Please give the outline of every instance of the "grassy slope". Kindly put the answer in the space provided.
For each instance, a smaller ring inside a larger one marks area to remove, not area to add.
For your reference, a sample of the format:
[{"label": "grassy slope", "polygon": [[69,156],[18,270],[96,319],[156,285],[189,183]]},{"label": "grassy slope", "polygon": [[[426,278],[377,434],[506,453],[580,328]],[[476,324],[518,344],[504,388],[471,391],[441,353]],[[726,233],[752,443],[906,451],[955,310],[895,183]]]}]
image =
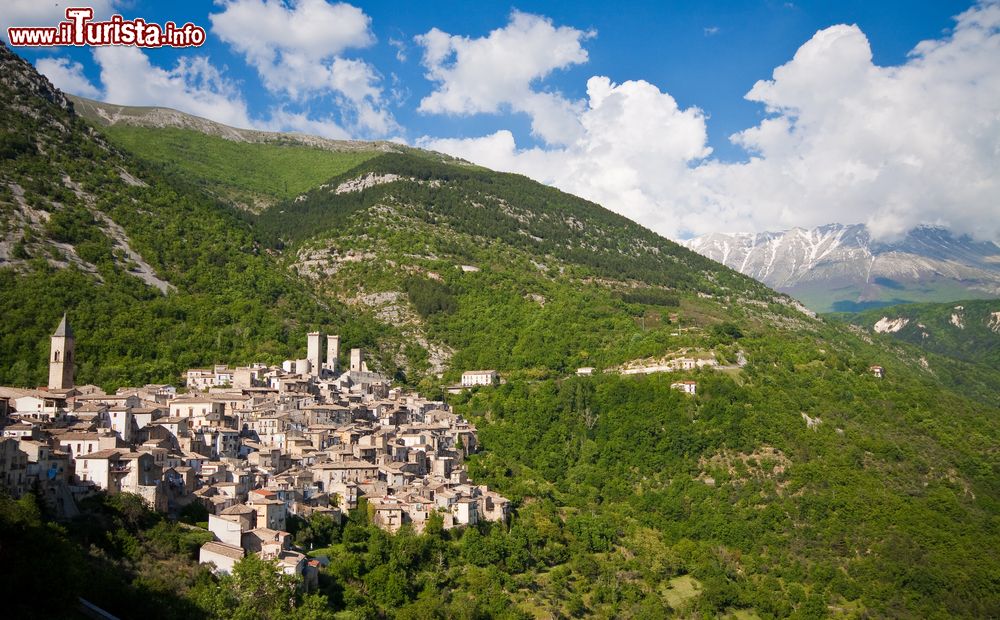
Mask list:
[{"label": "grassy slope", "polygon": [[267,205],[277,199],[291,198],[343,172],[376,155],[376,151],[359,151],[341,152],[298,145],[283,145],[260,143],[239,143],[190,130],[169,128],[157,129],[124,125],[104,127],[102,131],[115,144],[149,161],[162,165],[166,171],[199,180],[199,184],[222,197],[252,205],[262,202]]},{"label": "grassy slope", "polygon": [[[732,317],[748,316],[741,299],[771,300],[775,295],[757,283],[670,242],[594,204],[516,176],[434,163],[404,155],[383,155],[329,182],[370,174],[394,173],[407,179],[340,196],[322,188],[310,191],[304,200],[279,204],[261,214],[254,222],[263,236],[284,249],[287,261],[317,277],[315,287],[346,302],[380,295],[402,295],[403,307],[416,306],[414,289],[431,288],[442,309],[421,312],[422,318],[409,317],[412,328],[454,350],[449,380],[463,369],[483,367],[539,373],[566,373],[584,365],[609,366],[692,344],[691,334],[668,321],[671,314],[679,314],[689,327],[708,327]],[[733,302],[728,309],[698,296],[709,290]],[[790,309],[777,306],[765,312],[805,319]],[[475,267],[477,271],[464,271],[462,265]],[[345,260],[351,255],[368,260]]]}]

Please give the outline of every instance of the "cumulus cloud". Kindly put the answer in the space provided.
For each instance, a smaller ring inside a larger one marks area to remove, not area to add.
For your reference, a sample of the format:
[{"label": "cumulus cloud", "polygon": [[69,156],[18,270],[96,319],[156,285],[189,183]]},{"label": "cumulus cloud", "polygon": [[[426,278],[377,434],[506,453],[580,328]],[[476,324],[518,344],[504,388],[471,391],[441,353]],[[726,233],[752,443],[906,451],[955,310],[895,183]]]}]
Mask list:
[{"label": "cumulus cloud", "polygon": [[867,223],[877,237],[894,237],[921,223],[941,224],[987,238],[1000,239],[1000,86],[1000,4],[977,6],[959,16],[950,37],[919,43],[902,66],[885,67],[874,66],[867,37],[855,26],[835,26],[819,32],[797,52],[792,60],[774,71],[772,79],[758,82],[746,97],[761,103],[773,116],[733,137],[735,141],[755,154],[748,163],[705,170],[705,182],[726,193],[715,207],[721,217],[752,215],[753,220],[787,226],[797,223],[812,225],[838,219]]},{"label": "cumulus cloud", "polygon": [[83,65],[66,58],[56,57],[41,58],[35,63],[38,71],[44,75],[58,88],[69,93],[90,98],[96,98],[100,96],[100,91],[86,77],[83,72]]},{"label": "cumulus cloud", "polygon": [[707,146],[705,115],[697,108],[681,109],[671,96],[645,81],[632,81],[616,84],[606,77],[597,76],[588,81],[586,106],[577,118],[581,128],[580,137],[567,147],[518,149],[511,132],[503,130],[486,137],[470,139],[422,139],[421,146],[455,155],[494,168],[522,173],[607,206],[630,218],[662,232],[673,233],[677,228],[671,212],[659,207],[664,197],[683,193],[681,186],[689,184],[689,162],[707,157],[712,152]]},{"label": "cumulus cloud", "polygon": [[549,144],[568,144],[577,138],[580,132],[578,117],[583,108],[579,102],[571,102],[559,94],[537,90],[536,84],[554,71],[587,61],[588,55],[582,44],[595,33],[564,26],[557,27],[545,17],[514,11],[507,25],[479,38],[451,35],[436,28],[414,38],[424,50],[422,62],[426,70],[426,77],[437,85],[435,90],[420,102],[419,111],[427,113],[462,114],[493,113],[505,108],[531,115],[532,132]]},{"label": "cumulus cloud", "polygon": [[[582,132],[559,148],[519,148],[509,132],[462,140],[422,139],[421,144],[501,169],[520,172],[602,203],[668,236],[681,237],[717,230],[758,231],[839,222],[868,224],[876,236],[888,239],[922,223],[945,225],[981,238],[1000,239],[1000,69],[1000,3],[979,4],[956,18],[956,26],[948,36],[918,44],[901,66],[876,67],[867,38],[857,26],[839,25],[819,31],[767,80],[757,82],[746,97],[761,104],[768,115],[759,123],[730,138],[749,152],[748,161],[730,164],[709,158],[704,116],[697,108],[680,109],[670,95],[645,81],[614,84],[603,76],[589,79],[587,101],[575,113]],[[462,102],[455,110],[476,109],[465,98],[441,99]],[[484,76],[482,89],[492,89],[493,76]],[[475,83],[467,83],[464,92],[478,93]],[[428,54],[449,48],[430,44]]]},{"label": "cumulus cloud", "polygon": [[332,94],[344,117],[343,121],[361,132],[384,135],[398,126],[383,101],[381,77],[372,65],[362,60],[343,57],[346,50],[370,47],[376,40],[370,28],[371,20],[361,9],[345,3],[329,3],[324,0],[297,0],[287,5],[280,0],[229,0],[222,3],[222,11],[209,16],[213,32],[240,54],[256,69],[265,87],[273,94],[281,94],[300,102],[312,97]]},{"label": "cumulus cloud", "polygon": [[271,111],[270,120],[261,127],[275,131],[291,131],[311,135],[315,135],[327,138],[341,140],[350,139],[350,134],[332,118],[326,118],[320,119],[311,117],[305,113],[291,112],[280,106]]},{"label": "cumulus cloud", "polygon": [[255,125],[248,113],[246,104],[235,85],[224,78],[205,56],[181,57],[172,69],[163,69],[152,64],[144,52],[134,47],[109,47],[96,47],[93,53],[95,61],[101,69],[101,81],[104,88],[103,99],[109,102],[124,105],[154,105],[173,108],[219,122],[238,127],[251,127]]},{"label": "cumulus cloud", "polygon": [[293,131],[334,139],[350,139],[351,134],[332,117],[316,118],[305,112],[292,111],[283,105],[272,106],[266,117],[252,117],[237,85],[229,80],[205,57],[181,57],[171,70],[154,66],[143,51],[133,47],[100,47],[93,50],[94,60],[100,70],[102,90],[87,80],[81,64],[59,57],[38,59],[36,66],[57,87],[67,92],[123,105],[167,107],[236,127],[275,131]]}]

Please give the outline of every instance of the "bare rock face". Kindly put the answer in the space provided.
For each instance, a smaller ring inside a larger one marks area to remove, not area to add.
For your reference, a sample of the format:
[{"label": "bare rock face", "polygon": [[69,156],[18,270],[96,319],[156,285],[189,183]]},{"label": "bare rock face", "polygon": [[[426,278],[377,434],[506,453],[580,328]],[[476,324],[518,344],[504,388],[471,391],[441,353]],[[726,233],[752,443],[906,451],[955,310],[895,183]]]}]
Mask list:
[{"label": "bare rock face", "polygon": [[1000,333],[1000,311],[996,312],[991,312],[988,319],[988,326],[990,330],[996,333]]},{"label": "bare rock face", "polygon": [[873,328],[876,333],[895,333],[899,331],[909,323],[909,319],[901,318],[891,319],[887,317],[882,317],[879,321],[874,324]]},{"label": "bare rock face", "polygon": [[4,86],[5,92],[16,93],[18,98],[24,102],[20,109],[38,118],[37,104],[31,105],[35,98],[39,97],[65,110],[73,112],[73,103],[46,78],[35,70],[27,61],[14,54],[6,44],[0,41],[0,86]]}]

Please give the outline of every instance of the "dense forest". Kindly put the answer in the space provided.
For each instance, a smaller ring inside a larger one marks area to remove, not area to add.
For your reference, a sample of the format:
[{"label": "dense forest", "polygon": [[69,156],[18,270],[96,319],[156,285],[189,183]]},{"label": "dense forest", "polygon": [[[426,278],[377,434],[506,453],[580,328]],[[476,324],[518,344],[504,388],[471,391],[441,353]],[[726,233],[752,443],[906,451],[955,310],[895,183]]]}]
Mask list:
[{"label": "dense forest", "polygon": [[[177,382],[185,368],[219,362],[275,361],[296,355],[307,331],[335,325],[347,341],[374,349],[385,330],[366,317],[353,314],[328,300],[319,300],[309,288],[288,275],[258,243],[252,230],[227,206],[176,176],[112,148],[83,121],[58,104],[61,93],[51,92],[52,102],[13,80],[32,80],[9,68],[16,61],[6,57],[4,95],[0,100],[0,134],[6,147],[0,165],[0,229],[10,250],[0,269],[0,385],[39,385],[47,375],[48,336],[66,311],[78,335],[78,383],[95,383],[106,387],[151,382]],[[131,245],[173,289],[167,295],[144,283],[100,216],[107,216],[123,228]]]},{"label": "dense forest", "polygon": [[972,363],[1000,369],[1000,300],[968,300],[945,303],[921,303],[905,304],[874,309],[854,314],[835,314],[831,318],[871,329],[881,320],[898,323],[898,327],[884,332],[886,337],[896,341],[909,343],[926,351]]}]

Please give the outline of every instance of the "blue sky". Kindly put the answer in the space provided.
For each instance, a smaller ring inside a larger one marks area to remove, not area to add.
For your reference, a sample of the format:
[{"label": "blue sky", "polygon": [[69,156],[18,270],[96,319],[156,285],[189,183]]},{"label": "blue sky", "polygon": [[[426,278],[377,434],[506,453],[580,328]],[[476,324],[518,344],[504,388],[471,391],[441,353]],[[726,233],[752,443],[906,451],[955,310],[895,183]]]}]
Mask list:
[{"label": "blue sky", "polygon": [[[593,199],[672,237],[687,237],[717,229],[758,230],[816,225],[840,219],[868,223],[878,235],[893,236],[919,223],[935,223],[997,239],[998,229],[979,226],[999,186],[988,159],[995,141],[997,103],[991,104],[997,76],[998,4],[950,1],[720,2],[424,2],[327,3],[322,0],[229,0],[222,2],[162,2],[102,0],[92,4],[98,14],[204,25],[209,38],[202,48],[145,50],[58,48],[17,50],[65,90],[134,105],[166,105],[232,124],[323,134],[330,137],[391,138],[450,152],[501,169],[517,171]],[[975,166],[964,165],[961,182],[983,187],[981,194],[956,193],[954,171],[943,172],[937,187],[899,188],[946,166],[932,159],[926,143],[898,144],[900,132],[920,134],[920,128],[883,120],[925,115],[919,97],[932,98],[941,89],[938,117],[924,119],[929,130],[973,113],[973,138],[968,125],[956,126],[942,141],[961,140]],[[65,5],[16,0],[0,11],[1,25],[50,25]],[[801,171],[838,169],[833,181]]]}]

